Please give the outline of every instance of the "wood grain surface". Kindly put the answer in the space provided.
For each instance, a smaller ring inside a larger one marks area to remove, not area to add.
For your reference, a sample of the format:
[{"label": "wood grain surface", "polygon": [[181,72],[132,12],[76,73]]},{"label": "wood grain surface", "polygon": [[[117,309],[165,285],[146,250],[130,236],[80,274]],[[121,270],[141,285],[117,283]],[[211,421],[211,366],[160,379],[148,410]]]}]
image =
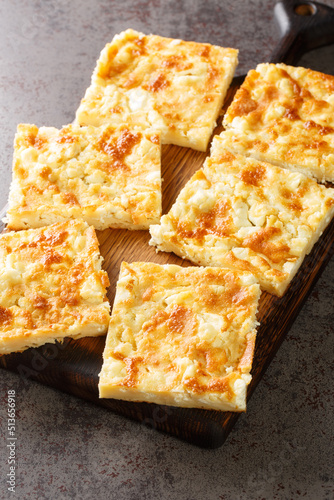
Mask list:
[{"label": "wood grain surface", "polygon": [[[0,364],[3,368],[17,372],[23,380],[32,379],[87,400],[146,425],[171,434],[194,444],[208,448],[218,447],[223,443],[239,415],[238,413],[168,407],[147,403],[137,403],[114,400],[99,400],[98,395],[98,375],[101,368],[105,337],[75,340],[66,339],[64,344],[48,344],[36,349],[30,349],[22,353],[16,353],[1,357]],[[283,298],[278,298],[264,292],[261,296],[258,315],[259,326],[252,372],[253,378],[248,390],[248,399],[252,394],[318,278],[333,253],[334,225],[333,221],[302,265]],[[104,268],[108,273],[111,284],[107,295],[112,304],[121,261],[151,261],[162,264],[175,263],[183,266],[192,265],[172,254],[157,252],[148,243],[150,237],[148,231],[132,231],[115,229],[98,232],[101,252],[104,258]],[[168,211],[180,190],[195,171],[201,167],[207,154],[171,145],[163,147],[162,156],[163,196],[163,214]],[[229,91],[225,102],[224,109],[228,106],[241,80],[235,79]],[[222,131],[221,116],[215,133]]]}]

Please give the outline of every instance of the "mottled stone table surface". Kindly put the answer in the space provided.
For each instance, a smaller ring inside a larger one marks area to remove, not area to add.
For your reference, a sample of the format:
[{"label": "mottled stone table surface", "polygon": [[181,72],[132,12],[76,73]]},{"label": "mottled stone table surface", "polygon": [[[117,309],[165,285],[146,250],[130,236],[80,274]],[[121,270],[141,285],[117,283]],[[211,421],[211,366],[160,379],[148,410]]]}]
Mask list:
[{"label": "mottled stone table surface", "polygon": [[[333,460],[333,385],[334,259],[331,260],[249,403],[247,413],[241,416],[225,444],[217,450],[203,450],[152,430],[83,401],[1,370],[0,393],[1,438],[0,445],[0,498],[41,499],[143,499],[180,500],[299,499],[332,499],[334,495]],[[240,48],[240,61],[237,73],[242,74],[260,62],[267,61],[279,36],[273,20],[273,0],[184,0],[125,0],[121,1],[101,0],[0,0],[0,194],[1,206],[6,204],[11,174],[12,143],[17,123],[26,122],[57,127],[70,122],[89,82],[99,52],[115,33],[130,27],[146,32]],[[16,493],[8,491],[7,390],[16,390]],[[334,47],[330,46],[304,56],[300,64],[334,74]],[[326,1],[328,5],[334,6],[334,1]]]}]

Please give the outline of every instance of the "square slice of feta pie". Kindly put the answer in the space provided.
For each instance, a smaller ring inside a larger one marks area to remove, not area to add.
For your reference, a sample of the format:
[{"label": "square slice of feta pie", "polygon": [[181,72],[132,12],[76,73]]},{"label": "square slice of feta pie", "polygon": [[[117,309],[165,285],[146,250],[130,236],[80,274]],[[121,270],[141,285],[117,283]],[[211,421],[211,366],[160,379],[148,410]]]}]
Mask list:
[{"label": "square slice of feta pie", "polygon": [[99,380],[100,397],[136,401],[143,401],[182,407],[194,407],[228,411],[245,411],[247,386],[251,379],[250,371],[252,364],[257,324],[256,318],[260,289],[253,275],[247,272],[238,272],[223,268],[184,267],[143,262],[122,263],[116,294],[103,357],[103,364]]},{"label": "square slice of feta pie", "polygon": [[106,125],[100,128],[92,126],[84,127],[69,125],[59,130],[52,127],[42,127],[38,129],[35,125],[20,124],[17,129],[14,146],[13,175],[9,198],[9,206],[6,219],[9,229],[35,228],[70,219],[81,218],[101,231],[106,228],[148,229],[149,225],[158,222],[161,214],[161,208],[160,133],[153,130],[140,131],[124,125],[118,126]]},{"label": "square slice of feta pie", "polygon": [[76,338],[106,334],[110,317],[109,311],[110,307],[106,295],[106,288],[109,284],[107,273],[101,269],[101,258],[94,228],[81,221],[70,221],[41,228],[0,234],[0,354],[23,351],[28,348],[61,341],[66,337]]},{"label": "square slice of feta pie", "polygon": [[334,182],[334,76],[328,75],[300,67],[294,67],[283,64],[259,64],[256,69],[249,72],[244,82],[236,94],[232,103],[225,114],[223,123],[233,151],[292,170],[301,172],[322,182]]},{"label": "square slice of feta pie", "polygon": [[150,244],[156,246],[158,250],[173,252],[180,256],[200,265],[229,267],[247,270],[255,275],[263,289],[279,296],[283,294],[299,267],[334,215],[334,189],[328,189],[300,173],[291,171],[233,153],[227,150],[228,142],[225,137],[215,136],[212,144],[211,155],[206,160],[203,167],[190,180],[181,191],[175,203],[167,215],[162,216],[160,224],[150,226],[151,237]]},{"label": "square slice of feta pie", "polygon": [[237,63],[238,50],[234,49],[152,35],[148,35],[129,29],[114,37],[111,43],[107,44],[101,53],[92,76],[91,85],[87,90],[76,113],[76,120],[81,125],[92,125],[99,126],[105,123],[133,123],[144,128],[152,127],[161,131],[163,144],[174,144],[188,147],[205,152],[228,88],[233,77]]}]

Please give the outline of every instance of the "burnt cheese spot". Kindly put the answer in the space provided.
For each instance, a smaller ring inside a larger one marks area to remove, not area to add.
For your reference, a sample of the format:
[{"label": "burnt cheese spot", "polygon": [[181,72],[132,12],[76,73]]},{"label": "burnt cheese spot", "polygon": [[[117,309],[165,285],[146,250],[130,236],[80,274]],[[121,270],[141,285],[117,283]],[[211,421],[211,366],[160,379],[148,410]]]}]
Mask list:
[{"label": "burnt cheese spot", "polygon": [[27,139],[28,145],[33,147],[37,149],[42,149],[44,145],[48,142],[46,137],[43,136],[39,134],[30,133],[27,137]]},{"label": "burnt cheese spot", "polygon": [[46,141],[47,143],[46,139],[37,134],[38,135],[30,134],[27,138],[30,145],[37,149],[41,149],[44,145]]},{"label": "burnt cheese spot", "polygon": [[233,273],[222,273],[221,276],[220,283],[225,285],[223,291],[213,289],[209,287],[200,285],[196,288],[197,294],[202,303],[209,312],[220,313],[225,309],[232,306],[243,307],[247,307],[252,301],[252,297],[248,292],[247,287],[243,287],[235,277]]},{"label": "burnt cheese spot", "polygon": [[227,285],[224,293],[225,297],[225,302],[229,304],[240,306],[246,306],[252,301],[252,297],[248,293],[247,287],[243,287],[233,273],[227,273],[225,276],[225,280]]},{"label": "burnt cheese spot", "polygon": [[47,166],[46,166],[44,167],[43,167],[39,174],[43,179],[47,180],[49,176],[52,172],[51,168]]},{"label": "burnt cheese spot", "polygon": [[169,83],[165,76],[163,72],[159,72],[152,75],[148,83],[144,88],[149,91],[154,93],[162,90],[169,86]]},{"label": "burnt cheese spot", "polygon": [[109,111],[111,114],[116,113],[114,114],[119,114],[123,112],[123,110],[122,106],[118,105],[116,105],[116,106],[110,109]]},{"label": "burnt cheese spot", "polygon": [[321,141],[314,140],[314,141],[307,143],[307,142],[304,144],[305,148],[315,150],[324,151],[322,152],[329,151],[330,151],[330,147],[328,143],[325,141]]},{"label": "burnt cheese spot", "polygon": [[[159,338],[169,335],[169,341],[173,344],[178,345],[178,349],[187,351],[189,348],[189,343],[195,333],[197,322],[195,315],[190,308],[175,304],[168,310],[158,310],[143,326],[143,331],[146,339],[153,345],[158,346]],[[148,288],[148,295],[150,292]]]},{"label": "burnt cheese spot", "polygon": [[104,131],[97,144],[97,148],[106,154],[110,159],[111,161],[103,162],[98,166],[107,171],[111,171],[119,169],[129,169],[125,163],[125,159],[131,152],[135,145],[139,143],[142,136],[140,132],[134,133],[130,132],[128,129],[124,129],[116,140],[112,139],[108,130]]},{"label": "burnt cheese spot", "polygon": [[26,179],[27,178],[29,174],[27,170],[25,168],[21,167],[16,167],[15,170],[16,174],[22,179]]},{"label": "burnt cheese spot", "polygon": [[[160,114],[167,120],[165,121],[170,121],[172,125],[176,123],[174,122],[179,122],[181,121],[181,117],[179,113],[175,112],[170,112],[172,111],[166,112],[160,109]],[[155,109],[158,109],[156,106]],[[175,126],[174,127],[175,129]]]},{"label": "burnt cheese spot", "polygon": [[278,69],[278,70],[282,78],[283,78],[287,79],[290,83],[295,97],[303,99],[308,98],[313,98],[312,94],[305,88],[300,86],[298,82],[285,70],[281,68]]},{"label": "burnt cheese spot", "polygon": [[245,348],[240,360],[239,359],[238,367],[241,368],[244,366],[250,366],[252,363],[255,346],[255,343],[256,335],[251,333],[247,335]]},{"label": "burnt cheese spot", "polygon": [[199,380],[199,379],[195,377],[191,377],[184,382],[184,385],[194,393],[199,394],[206,392],[215,392],[222,393],[226,394],[228,399],[232,399],[233,393],[231,389],[228,381],[223,378],[212,378],[207,385]]},{"label": "burnt cheese spot", "polygon": [[144,333],[145,331],[149,332],[155,330],[161,325],[165,323],[168,319],[168,315],[166,311],[162,310],[154,314],[150,320],[146,323],[143,325],[143,329]]},{"label": "burnt cheese spot", "polygon": [[159,135],[155,134],[152,134],[149,139],[150,139],[150,141],[154,144],[159,145],[160,143],[160,139]]},{"label": "burnt cheese spot", "polygon": [[134,46],[133,47],[131,50],[132,55],[136,57],[145,55],[146,53],[146,37],[141,37],[143,38],[135,38],[133,41]]},{"label": "burnt cheese spot", "polygon": [[190,309],[183,306],[174,305],[169,315],[167,322],[168,327],[171,332],[177,333],[185,335],[194,333],[195,327],[195,318],[193,313]]},{"label": "burnt cheese spot", "polygon": [[260,183],[265,179],[266,175],[266,170],[263,166],[259,165],[257,166],[251,166],[247,168],[242,170],[238,176],[244,183],[255,186],[259,186]]},{"label": "burnt cheese spot", "polygon": [[35,308],[40,309],[47,309],[51,306],[50,305],[47,299],[44,297],[38,294],[36,294],[32,297],[32,301]]},{"label": "burnt cheese spot", "polygon": [[[292,128],[290,123],[287,121],[281,121],[279,125],[279,130],[282,135],[287,134],[291,131]],[[291,149],[287,151],[287,156],[293,150]],[[271,144],[275,145],[275,140],[274,140],[270,142],[272,143]]]},{"label": "burnt cheese spot", "polygon": [[131,73],[127,78],[122,85],[124,88],[129,89],[136,87],[139,85],[139,81],[138,78],[135,73]]},{"label": "burnt cheese spot", "polygon": [[302,197],[304,196],[306,191],[305,187],[301,188],[300,188],[296,191],[291,191],[286,188],[281,188],[280,192],[286,203],[289,208],[294,211],[300,212],[303,210],[303,206],[301,202]]},{"label": "burnt cheese spot", "polygon": [[114,352],[113,351],[112,356],[114,359],[123,361],[125,357],[126,356],[118,352]]},{"label": "burnt cheese spot", "polygon": [[330,106],[330,105],[327,101],[321,100],[313,99],[311,100],[305,101],[303,104],[303,108],[305,111],[305,116],[315,116],[315,115],[323,113],[325,111],[327,111]]},{"label": "burnt cheese spot", "polygon": [[108,61],[108,63],[104,65],[99,68],[98,76],[103,79],[106,80],[111,80],[109,79],[117,78],[120,74],[125,73],[127,69],[128,71],[129,65],[128,63],[122,63],[118,62],[113,59],[110,61]]},{"label": "burnt cheese spot", "polygon": [[34,238],[31,242],[27,243],[23,243],[19,245],[18,250],[22,250],[26,248],[35,248],[49,246],[63,245],[69,233],[66,231],[48,228],[47,232],[40,234]]},{"label": "burnt cheese spot", "polygon": [[99,65],[98,73],[98,77],[104,79],[108,79],[113,77],[125,70],[127,66],[126,64],[115,61],[118,51],[118,47],[114,46],[109,46],[108,50],[108,54],[107,61]]},{"label": "burnt cheese spot", "polygon": [[283,117],[288,119],[292,121],[300,120],[300,116],[299,116],[297,108],[292,106],[286,106],[285,112],[283,116]]},{"label": "burnt cheese spot", "polygon": [[231,400],[233,396],[233,392],[228,381],[222,378],[213,378],[207,385],[208,389],[210,392],[214,392],[227,393],[227,398]]},{"label": "burnt cheese spot", "polygon": [[221,348],[211,346],[204,342],[203,345],[194,346],[191,352],[191,356],[198,361],[202,369],[203,375],[207,375],[215,373],[218,374],[223,366],[224,367],[228,359],[225,350]]},{"label": "burnt cheese spot", "polygon": [[79,205],[78,199],[77,198],[74,193],[70,192],[66,192],[61,194],[62,201],[66,204],[73,205]]},{"label": "burnt cheese spot", "polygon": [[110,284],[109,277],[108,279],[108,274],[105,272],[101,271],[99,275],[100,277],[101,283],[104,288],[107,288]]},{"label": "burnt cheese spot", "polygon": [[278,98],[279,92],[275,85],[271,85],[269,84],[265,87],[263,95],[265,101],[266,101],[269,103]]},{"label": "burnt cheese spot", "polygon": [[176,55],[172,55],[163,59],[161,63],[161,66],[167,68],[175,68],[179,66],[181,60],[180,56]]},{"label": "burnt cheese spot", "polygon": [[266,143],[259,140],[254,140],[252,144],[253,147],[258,151],[264,153],[269,149],[269,144]]},{"label": "burnt cheese spot", "polygon": [[204,44],[200,46],[199,45],[198,54],[198,55],[204,58],[208,58],[210,56],[211,46],[208,44]]},{"label": "burnt cheese spot", "polygon": [[61,292],[60,296],[62,301],[70,306],[77,306],[80,302],[80,295],[79,291],[80,285],[84,280],[86,275],[85,264],[80,262],[75,265],[71,267],[68,276],[64,277],[64,281],[61,287]]},{"label": "burnt cheese spot", "polygon": [[13,318],[13,314],[11,310],[8,308],[7,308],[0,306],[0,325],[8,325],[12,322]]},{"label": "burnt cheese spot", "polygon": [[[48,231],[41,235],[40,234],[41,238],[40,241],[44,241],[48,244],[52,246],[62,245],[64,243],[68,236],[68,232],[66,230],[48,229]],[[38,239],[37,237],[36,242]]]},{"label": "burnt cheese spot", "polygon": [[77,138],[68,134],[61,134],[56,140],[57,143],[62,144],[70,144],[76,142]]},{"label": "burnt cheese spot", "polygon": [[151,300],[152,297],[155,292],[155,287],[153,286],[149,286],[144,292],[142,296],[142,300],[144,301],[148,301]]},{"label": "burnt cheese spot", "polygon": [[330,126],[323,126],[314,122],[315,121],[310,120],[305,122],[304,123],[303,125],[305,129],[310,130],[316,130],[321,136],[329,134],[334,132],[334,128]]},{"label": "burnt cheese spot", "polygon": [[63,257],[52,249],[48,249],[44,254],[41,259],[42,264],[47,267],[52,265],[53,264],[58,264],[62,262],[63,261]]},{"label": "burnt cheese spot", "polygon": [[208,181],[208,180],[204,172],[202,171],[204,170],[198,170],[195,175],[196,175],[196,180],[200,180],[201,182],[201,180]]},{"label": "burnt cheese spot", "polygon": [[[301,119],[298,112],[303,106],[304,114],[306,110],[309,115],[319,112],[324,109],[328,108],[329,104],[325,101],[314,98],[311,92],[307,88],[302,86],[290,75],[284,70],[280,68],[281,76],[290,82],[293,92],[293,96],[290,100],[292,104],[286,105],[286,111],[284,116],[290,120],[296,120]],[[304,123],[304,127],[308,130],[316,129],[320,135],[325,135],[334,131],[332,127],[324,127],[315,123],[311,120]],[[318,74],[316,72],[312,72],[314,78],[317,79]]]},{"label": "burnt cheese spot", "polygon": [[123,380],[120,385],[128,387],[135,387],[137,384],[137,378],[139,370],[139,364],[144,360],[140,357],[128,357],[123,359],[126,366],[127,375]]},{"label": "burnt cheese spot", "polygon": [[68,305],[71,306],[77,306],[80,302],[80,298],[78,292],[74,291],[71,289],[67,287],[62,287],[62,289],[60,293],[60,298],[63,303]]},{"label": "burnt cheese spot", "polygon": [[43,195],[44,191],[45,190],[41,188],[36,185],[29,185],[24,189],[22,189],[22,191],[25,196],[25,201],[24,206],[27,206],[31,203],[29,202],[34,203],[36,196]]},{"label": "burnt cheese spot", "polygon": [[70,125],[63,127],[60,131],[58,136],[55,140],[56,143],[63,144],[71,144],[78,141],[78,138],[74,135],[72,130],[71,125]]},{"label": "burnt cheese spot", "polygon": [[[228,163],[233,162],[236,158],[232,153],[227,150],[222,150],[219,154],[217,161],[220,163]],[[209,157],[207,161],[210,162],[210,158]]]},{"label": "burnt cheese spot", "polygon": [[161,63],[161,67],[170,69],[174,69],[179,71],[183,71],[191,68],[192,64],[188,63],[186,60],[185,56],[181,55],[175,55],[177,54],[163,58],[163,59]]},{"label": "burnt cheese spot", "polygon": [[[231,251],[227,253],[225,258],[227,263],[231,264],[233,267],[241,270],[248,271],[255,275],[257,275],[257,268],[247,261],[243,259],[238,259]],[[265,262],[267,265],[266,261]]]},{"label": "burnt cheese spot", "polygon": [[258,103],[254,101],[251,97],[249,90],[245,88],[241,87],[238,91],[233,106],[233,116],[243,116],[247,115],[257,109]]},{"label": "burnt cheese spot", "polygon": [[285,244],[276,244],[269,240],[282,232],[279,228],[271,227],[266,228],[262,228],[244,239],[242,243],[242,247],[247,247],[257,253],[261,253],[267,257],[274,263],[279,263],[288,260],[290,256],[289,252],[290,250],[289,246]]},{"label": "burnt cheese spot", "polygon": [[24,324],[25,328],[30,329],[34,329],[36,328],[36,324],[34,323],[32,315],[30,311],[26,310],[24,310],[22,315],[24,320]]},{"label": "burnt cheese spot", "polygon": [[231,212],[231,205],[229,200],[219,200],[211,211],[201,215],[197,219],[195,225],[195,229],[188,229],[187,224],[180,221],[178,222],[176,231],[181,238],[187,238],[201,240],[207,235],[209,234],[220,237],[226,237],[233,233],[235,229]]},{"label": "burnt cheese spot", "polygon": [[214,88],[216,85],[217,79],[218,79],[220,74],[217,68],[216,68],[211,65],[210,64],[208,71],[206,87],[206,90]]},{"label": "burnt cheese spot", "polygon": [[79,263],[77,264],[71,268],[71,272],[69,278],[69,280],[71,284],[76,286],[80,284],[85,278],[85,266],[83,263]]},{"label": "burnt cheese spot", "polygon": [[254,124],[261,121],[261,117],[268,107],[271,104],[278,98],[279,92],[275,85],[272,85],[268,83],[265,85],[261,85],[262,89],[261,96],[255,100],[252,97],[253,90],[258,85],[258,81],[260,77],[259,73],[253,70],[249,72],[249,74],[242,87],[237,92],[233,103],[231,107],[233,116],[246,116],[252,114],[252,120]]},{"label": "burnt cheese spot", "polygon": [[322,86],[324,86],[327,92],[332,93],[334,92],[334,76],[325,74],[324,73],[311,71],[312,75],[317,81]]}]

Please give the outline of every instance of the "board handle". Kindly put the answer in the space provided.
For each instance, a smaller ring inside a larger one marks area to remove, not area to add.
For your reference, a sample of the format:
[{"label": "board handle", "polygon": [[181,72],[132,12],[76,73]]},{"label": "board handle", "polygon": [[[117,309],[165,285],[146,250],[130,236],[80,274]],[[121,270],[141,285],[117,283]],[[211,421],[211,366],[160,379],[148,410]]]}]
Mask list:
[{"label": "board handle", "polygon": [[290,0],[279,0],[274,7],[274,15],[280,31],[281,38],[277,46],[271,56],[270,62],[275,63],[282,62],[293,65],[297,62],[304,53],[317,48],[334,43],[334,8],[328,6],[314,1]]}]

